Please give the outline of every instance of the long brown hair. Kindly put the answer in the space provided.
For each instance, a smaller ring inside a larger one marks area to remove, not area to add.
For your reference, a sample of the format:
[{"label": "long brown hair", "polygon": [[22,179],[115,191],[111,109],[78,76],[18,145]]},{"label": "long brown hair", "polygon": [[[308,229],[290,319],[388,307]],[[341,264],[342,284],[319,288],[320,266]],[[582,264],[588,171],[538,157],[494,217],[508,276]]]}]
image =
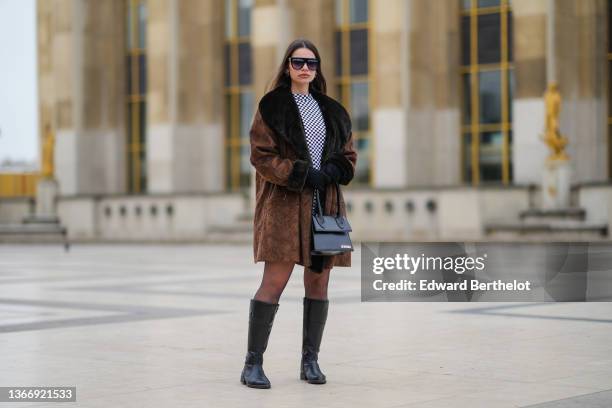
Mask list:
[{"label": "long brown hair", "polygon": [[291,79],[290,74],[286,72],[289,63],[288,58],[291,57],[294,51],[300,48],[306,48],[312,51],[319,62],[316,72],[315,78],[309,83],[309,91],[314,90],[326,94],[326,81],[322,72],[322,63],[320,55],[315,45],[311,41],[301,38],[295,40],[288,46],[279,68],[267,91],[273,90],[279,87],[284,86],[291,87]]}]

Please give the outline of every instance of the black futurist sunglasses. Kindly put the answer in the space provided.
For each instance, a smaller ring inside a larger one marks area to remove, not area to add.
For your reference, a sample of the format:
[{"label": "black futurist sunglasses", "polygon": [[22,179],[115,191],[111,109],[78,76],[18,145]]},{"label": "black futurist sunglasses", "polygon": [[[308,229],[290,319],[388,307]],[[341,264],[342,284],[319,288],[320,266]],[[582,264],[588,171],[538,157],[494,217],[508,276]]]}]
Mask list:
[{"label": "black futurist sunglasses", "polygon": [[319,62],[319,60],[315,58],[308,58],[292,57],[287,58],[290,62],[292,67],[296,70],[301,70],[305,63],[310,71],[314,71],[318,68]]}]

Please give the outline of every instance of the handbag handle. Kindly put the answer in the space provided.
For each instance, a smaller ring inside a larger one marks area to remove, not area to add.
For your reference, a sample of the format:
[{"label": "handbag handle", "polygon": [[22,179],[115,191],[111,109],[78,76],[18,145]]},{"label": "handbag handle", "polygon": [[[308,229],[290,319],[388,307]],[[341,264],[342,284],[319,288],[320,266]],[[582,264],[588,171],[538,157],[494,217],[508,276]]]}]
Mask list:
[{"label": "handbag handle", "polygon": [[[340,217],[340,186],[338,182],[333,182],[336,186],[337,210],[336,217]],[[315,197],[320,216],[323,216],[323,213],[318,191],[320,190],[316,190]]]}]

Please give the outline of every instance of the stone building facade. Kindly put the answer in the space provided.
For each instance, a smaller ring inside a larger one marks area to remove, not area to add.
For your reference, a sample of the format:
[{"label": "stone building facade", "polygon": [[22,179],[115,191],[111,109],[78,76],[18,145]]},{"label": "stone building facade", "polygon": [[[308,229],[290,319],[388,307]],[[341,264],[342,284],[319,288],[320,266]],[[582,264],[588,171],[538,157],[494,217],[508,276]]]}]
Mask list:
[{"label": "stone building facade", "polygon": [[[611,28],[612,0],[309,0],[38,0],[38,31],[40,128],[49,125],[56,131],[56,175],[61,188],[60,209],[75,238],[194,239],[211,233],[216,225],[248,224],[252,170],[248,158],[248,130],[258,99],[264,94],[289,41],[303,36],[318,45],[330,95],[343,102],[352,115],[359,156],[358,172],[354,183],[346,189],[358,237],[365,239],[483,238],[487,223],[518,218],[521,211],[538,205],[537,192],[548,147],[542,142],[545,112],[543,94],[549,81],[557,81],[562,95],[561,130],[569,139],[574,205],[587,209],[587,221],[608,226],[611,212],[607,205],[612,164]],[[175,218],[164,221],[142,219],[156,201],[156,214]],[[201,224],[189,225],[192,214]],[[370,230],[359,228],[367,220]]]}]

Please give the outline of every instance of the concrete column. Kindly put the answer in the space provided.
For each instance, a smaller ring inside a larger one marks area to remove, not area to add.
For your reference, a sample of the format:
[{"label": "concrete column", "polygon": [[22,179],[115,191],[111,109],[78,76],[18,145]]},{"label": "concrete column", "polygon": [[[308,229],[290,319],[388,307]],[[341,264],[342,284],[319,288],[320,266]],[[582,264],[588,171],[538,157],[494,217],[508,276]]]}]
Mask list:
[{"label": "concrete column", "polygon": [[38,24],[40,135],[44,135],[44,129],[48,125],[57,132],[55,154],[56,174],[60,187],[60,194],[67,195],[90,193],[114,193],[125,191],[125,140],[124,117],[125,113],[124,40],[124,3],[117,0],[101,2],[91,0],[55,2],[40,0],[36,3]]},{"label": "concrete column", "polygon": [[593,0],[574,1],[570,0],[557,0],[555,4],[555,50],[554,48],[556,74],[563,101],[560,119],[560,131],[569,138],[568,152],[575,183],[607,180],[608,156],[607,128],[606,124],[607,110],[607,92],[605,87],[607,66],[606,55],[607,33],[607,5],[605,1]]},{"label": "concrete column", "polygon": [[267,86],[273,78],[288,45],[297,38],[306,38],[313,42],[321,54],[323,73],[326,77],[329,96],[335,96],[333,87],[335,67],[334,30],[335,25],[334,10],[334,3],[327,0],[314,0],[307,2],[296,0],[255,0],[252,15],[252,29],[251,40],[253,49],[254,65],[254,97],[257,102],[264,94]]},{"label": "concrete column", "polygon": [[410,26],[409,9],[406,2],[401,0],[391,0],[383,2],[371,2],[370,18],[372,22],[371,37],[372,50],[371,67],[373,79],[370,88],[372,105],[371,110],[372,126],[372,159],[373,185],[377,187],[397,187],[406,186],[408,179],[408,162],[407,115],[410,102],[407,97],[407,93],[409,78],[407,65],[409,49],[408,38],[408,30]]},{"label": "concrete column", "polygon": [[513,152],[512,156],[514,183],[519,184],[533,183],[540,184],[545,160],[549,150],[541,138],[544,132],[545,110],[543,96],[547,83],[546,73],[547,67],[547,53],[547,32],[549,4],[547,0],[514,0],[512,4],[513,20],[513,37],[514,75],[515,79],[514,96],[512,103],[513,115],[512,123],[513,133]]},{"label": "concrete column", "polygon": [[[407,114],[405,160],[407,185],[413,186],[426,185],[446,185],[460,183],[460,133],[459,67],[460,63],[459,10],[460,3],[456,1],[443,1],[411,0],[406,3],[409,8],[407,13],[408,39],[407,44],[408,60],[404,67],[408,82],[406,88]],[[397,163],[389,161],[394,167]],[[379,160],[388,160],[384,156]],[[381,139],[387,134],[380,134]]]},{"label": "concrete column", "polygon": [[148,74],[147,111],[147,167],[149,192],[174,192],[219,191],[224,190],[223,109],[223,3],[193,0],[150,0],[148,4],[147,45]]},{"label": "concrete column", "polygon": [[[253,87],[254,109],[256,109],[261,97],[268,91],[286,47],[293,39],[294,20],[287,0],[255,0],[251,16],[251,41],[253,64]],[[255,169],[251,166],[251,181],[247,211],[251,211],[254,207],[255,193]]]},{"label": "concrete column", "polygon": [[260,99],[265,93],[275,74],[286,47],[293,39],[294,34],[293,17],[286,0],[255,0],[251,16],[252,20],[251,42],[253,61],[253,95],[256,107]]},{"label": "concrete column", "polygon": [[288,20],[284,24],[290,23],[289,27],[286,27],[285,32],[287,36],[281,41],[279,53],[279,59],[281,57],[287,45],[296,38],[306,38],[313,42],[321,54],[322,66],[322,70],[327,82],[327,94],[332,97],[338,98],[335,87],[335,53],[336,53],[334,40],[335,26],[335,12],[334,1],[324,0],[311,0],[306,2],[301,0],[279,0],[280,5],[286,3]]}]

